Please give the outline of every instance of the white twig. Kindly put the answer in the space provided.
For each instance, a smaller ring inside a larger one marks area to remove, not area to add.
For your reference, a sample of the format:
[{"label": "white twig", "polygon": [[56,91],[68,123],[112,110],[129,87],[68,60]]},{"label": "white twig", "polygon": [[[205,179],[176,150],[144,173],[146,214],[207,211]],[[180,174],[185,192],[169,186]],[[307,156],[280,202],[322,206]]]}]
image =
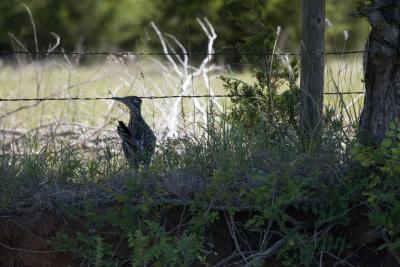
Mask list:
[{"label": "white twig", "polygon": [[[209,74],[214,71],[222,69],[214,64],[211,64],[213,57],[212,57],[214,42],[217,37],[214,29],[208,20],[205,17],[203,20],[197,19],[197,21],[207,37],[208,41],[206,57],[200,62],[199,66],[191,66],[189,63],[189,54],[187,50],[177,38],[169,34],[163,34],[153,22],[151,25],[155,31],[159,39],[167,60],[172,67],[173,72],[163,64],[157,60],[153,59],[160,68],[164,79],[164,85],[175,92],[177,88],[173,85],[180,81],[178,96],[188,95],[193,92],[195,78],[202,78],[206,88],[211,95],[215,95],[210,85],[210,79]],[[160,131],[166,133],[166,138],[175,136],[177,135],[180,122],[179,117],[184,108],[182,105],[182,98],[178,97],[173,102],[164,118],[164,122],[161,127]],[[192,116],[188,124],[196,123],[195,119],[207,123],[207,111],[206,104],[198,99],[193,99],[194,108],[193,112],[198,112],[200,116]],[[221,105],[212,99],[218,109],[222,111]],[[164,36],[172,40],[173,44],[169,43]],[[177,53],[177,49],[182,54]],[[174,57],[169,53],[174,53]]]}]

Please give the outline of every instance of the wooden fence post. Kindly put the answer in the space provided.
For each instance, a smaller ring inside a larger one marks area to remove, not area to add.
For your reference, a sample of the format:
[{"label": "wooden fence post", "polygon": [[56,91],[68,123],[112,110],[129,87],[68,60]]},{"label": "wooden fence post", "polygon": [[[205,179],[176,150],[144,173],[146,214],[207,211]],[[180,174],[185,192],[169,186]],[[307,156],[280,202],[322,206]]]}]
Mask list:
[{"label": "wooden fence post", "polygon": [[323,108],[324,65],[325,63],[324,39],[325,13],[325,0],[302,0],[302,26],[301,49],[301,92],[300,123],[306,140],[319,140]]}]

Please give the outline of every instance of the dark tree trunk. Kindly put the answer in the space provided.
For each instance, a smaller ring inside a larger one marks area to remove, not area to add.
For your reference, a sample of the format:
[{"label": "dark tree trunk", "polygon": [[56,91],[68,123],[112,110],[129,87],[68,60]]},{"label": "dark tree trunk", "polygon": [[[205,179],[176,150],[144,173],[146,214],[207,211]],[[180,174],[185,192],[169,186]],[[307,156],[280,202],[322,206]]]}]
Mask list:
[{"label": "dark tree trunk", "polygon": [[366,92],[364,106],[360,120],[360,133],[361,141],[365,144],[373,144],[377,145],[382,141],[391,121],[399,115],[400,107],[400,38],[399,34],[400,26],[400,0],[376,0],[373,7],[367,9],[366,13],[372,28],[366,48],[367,51],[364,58],[365,74],[365,82]]},{"label": "dark tree trunk", "polygon": [[323,97],[324,73],[324,66],[325,62],[324,55],[324,36],[325,14],[325,0],[302,0],[302,23],[301,58],[301,106],[300,115],[302,128],[305,134],[306,140],[319,140],[320,130],[319,132],[322,117]]}]

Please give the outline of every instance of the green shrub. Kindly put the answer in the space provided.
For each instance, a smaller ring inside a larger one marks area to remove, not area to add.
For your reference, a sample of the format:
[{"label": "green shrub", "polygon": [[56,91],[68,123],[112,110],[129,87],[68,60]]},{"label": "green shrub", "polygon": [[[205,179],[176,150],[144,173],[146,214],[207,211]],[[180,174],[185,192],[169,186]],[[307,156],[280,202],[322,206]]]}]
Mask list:
[{"label": "green shrub", "polygon": [[384,139],[380,145],[376,147],[367,147],[361,146],[354,148],[354,159],[362,165],[363,171],[359,174],[361,181],[365,187],[364,195],[367,199],[369,209],[368,214],[369,224],[376,229],[379,234],[379,238],[383,239],[384,243],[377,250],[388,250],[396,256],[400,248],[400,227],[398,223],[400,220],[400,186],[399,182],[400,172],[400,122],[396,120],[390,123],[389,131],[387,131]]}]

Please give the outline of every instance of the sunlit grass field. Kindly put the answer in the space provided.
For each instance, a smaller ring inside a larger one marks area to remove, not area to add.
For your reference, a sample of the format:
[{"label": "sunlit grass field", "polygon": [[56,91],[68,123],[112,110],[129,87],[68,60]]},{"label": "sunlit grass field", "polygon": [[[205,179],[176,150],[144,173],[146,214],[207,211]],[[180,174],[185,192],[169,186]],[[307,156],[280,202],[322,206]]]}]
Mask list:
[{"label": "sunlit grass field", "polygon": [[[38,61],[30,61],[22,58],[17,65],[3,65],[0,69],[0,98],[98,97],[125,96],[129,95],[148,96],[179,95],[182,91],[182,86],[190,87],[186,94],[192,95],[217,94],[226,94],[220,76],[229,76],[252,84],[254,80],[250,71],[244,67],[242,71],[231,72],[228,65],[220,66],[214,70],[196,77],[182,76],[177,75],[170,64],[165,59],[144,57],[120,58],[110,56],[94,63],[86,64],[75,64],[72,58],[49,58]],[[0,102],[0,128],[11,130],[23,130],[36,128],[56,122],[75,124],[87,127],[106,129],[113,129],[116,120],[128,120],[124,111],[114,100],[71,100],[67,101],[54,101]],[[354,92],[364,91],[362,80],[362,55],[341,55],[327,58],[325,84],[325,93]],[[165,127],[166,116],[170,115],[172,106],[178,101],[180,106],[177,114],[182,122],[181,127],[202,117],[201,110],[194,108],[196,100],[198,105],[207,108],[209,99],[185,99],[180,100],[174,99],[162,99],[144,100],[143,107],[143,113],[148,123],[160,133]],[[362,106],[363,94],[345,94],[343,95],[325,95],[325,105],[342,109],[351,120],[356,120]],[[229,105],[229,99],[215,98],[215,102],[222,110]],[[190,84],[183,85],[185,78]]]}]

